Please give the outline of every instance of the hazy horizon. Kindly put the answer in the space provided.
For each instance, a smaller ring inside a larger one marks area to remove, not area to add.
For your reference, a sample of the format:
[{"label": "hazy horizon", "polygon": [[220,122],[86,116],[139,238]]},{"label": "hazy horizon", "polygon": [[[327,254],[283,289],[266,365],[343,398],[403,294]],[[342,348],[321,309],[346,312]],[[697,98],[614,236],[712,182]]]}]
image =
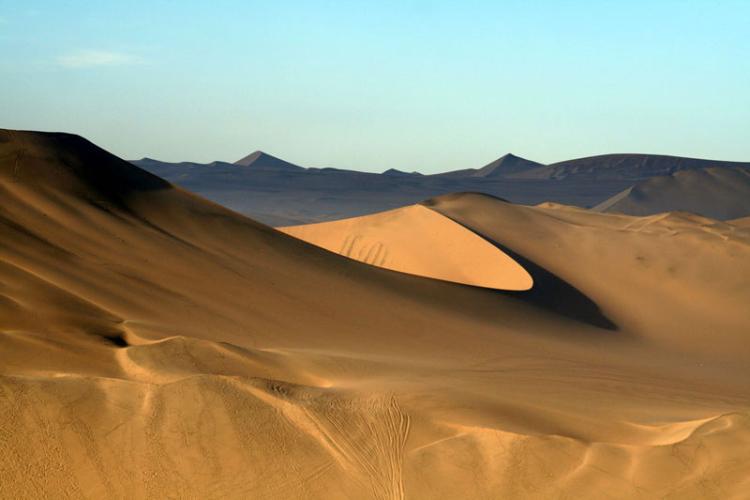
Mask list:
[{"label": "hazy horizon", "polygon": [[303,166],[333,167],[378,172],[391,168],[428,173],[481,166],[508,152],[543,164],[606,153],[649,153],[732,161],[750,161],[750,63],[745,56],[749,50],[750,5],[745,2],[672,2],[593,5],[589,2],[540,2],[532,6],[522,2],[360,2],[340,4],[225,2],[208,6],[190,2],[133,2],[123,6],[74,1],[63,6],[48,1],[12,2],[0,0],[0,105],[1,127],[78,133],[126,159],[149,157],[164,161],[234,161],[257,149]]},{"label": "hazy horizon", "polygon": [[[402,171],[409,172],[415,171],[427,175],[437,173],[449,172],[452,169],[426,172],[415,169],[408,170],[391,167],[379,170],[375,169],[366,170],[358,168],[356,165],[347,167],[347,166],[316,165],[308,164],[303,161],[291,161],[282,154],[276,154],[268,151],[258,150],[249,151],[248,155],[259,152],[270,156],[304,168],[333,168],[337,169],[377,173],[381,173],[392,168]],[[216,159],[203,162],[196,162],[191,159],[170,161],[149,156],[138,158],[124,158],[130,161],[153,160],[165,163],[190,163],[209,164],[215,162],[219,162],[233,164],[244,158],[230,159]],[[519,158],[531,161],[537,161],[532,158],[512,152],[506,152],[477,165],[470,165],[462,167],[458,167],[452,170],[458,170],[474,168],[478,169],[496,161],[508,155],[512,155]],[[615,155],[622,154],[642,154],[648,156],[679,156],[660,153],[636,152],[612,152],[599,155],[588,155],[591,156],[605,156],[611,154]],[[537,162],[543,165],[551,165],[556,163],[586,158],[587,157],[577,157],[575,158],[563,158],[549,162]],[[720,158],[693,158],[691,159],[721,161],[733,161]],[[739,163],[749,163],[740,160]]]}]

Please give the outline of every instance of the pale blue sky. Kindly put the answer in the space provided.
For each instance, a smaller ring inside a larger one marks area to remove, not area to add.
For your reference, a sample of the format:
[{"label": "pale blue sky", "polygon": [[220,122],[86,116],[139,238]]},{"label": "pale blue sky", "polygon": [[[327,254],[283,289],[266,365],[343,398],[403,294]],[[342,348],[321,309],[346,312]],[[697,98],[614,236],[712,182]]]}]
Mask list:
[{"label": "pale blue sky", "polygon": [[509,151],[537,161],[548,162],[608,152],[643,152],[750,161],[750,1],[387,1],[205,1],[0,1],[0,127],[75,132],[126,158],[152,157],[170,161],[235,160],[258,148],[300,164],[381,171],[389,167],[427,172],[480,166]]}]

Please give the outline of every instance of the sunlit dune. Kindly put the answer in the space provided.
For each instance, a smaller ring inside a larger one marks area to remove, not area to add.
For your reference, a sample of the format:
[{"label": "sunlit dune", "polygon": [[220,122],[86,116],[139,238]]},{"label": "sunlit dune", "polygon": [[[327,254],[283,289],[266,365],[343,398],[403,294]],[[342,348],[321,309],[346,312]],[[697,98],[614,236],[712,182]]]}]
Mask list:
[{"label": "sunlit dune", "polygon": [[510,290],[527,290],[534,284],[530,275],[514,260],[492,244],[444,216],[421,205],[414,205],[377,214],[324,223],[278,228],[283,232],[344,256],[379,267],[415,275],[483,287]]}]

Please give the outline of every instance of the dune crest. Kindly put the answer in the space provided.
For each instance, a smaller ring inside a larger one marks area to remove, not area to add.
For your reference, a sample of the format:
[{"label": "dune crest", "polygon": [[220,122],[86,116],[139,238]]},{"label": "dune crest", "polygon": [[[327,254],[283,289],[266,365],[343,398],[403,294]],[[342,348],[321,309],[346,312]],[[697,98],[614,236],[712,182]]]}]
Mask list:
[{"label": "dune crest", "polygon": [[529,290],[533,284],[532,278],[524,268],[496,246],[446,217],[421,205],[414,205],[372,215],[315,224],[283,227],[279,230],[315,245],[339,254],[371,265],[418,276],[488,288],[507,290]]}]

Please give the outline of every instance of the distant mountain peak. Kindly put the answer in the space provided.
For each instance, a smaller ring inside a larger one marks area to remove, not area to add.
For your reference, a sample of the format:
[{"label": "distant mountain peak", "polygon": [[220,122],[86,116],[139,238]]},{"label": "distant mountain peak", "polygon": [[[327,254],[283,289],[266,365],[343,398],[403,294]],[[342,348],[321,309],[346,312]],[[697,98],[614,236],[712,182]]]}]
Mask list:
[{"label": "distant mountain peak", "polygon": [[250,167],[267,170],[280,170],[291,171],[304,170],[304,168],[281,159],[259,150],[258,150],[233,163],[236,165],[246,167]]},{"label": "distant mountain peak", "polygon": [[544,165],[539,163],[522,158],[511,153],[507,153],[496,160],[486,165],[475,172],[471,177],[497,177],[509,175],[539,167]]},{"label": "distant mountain peak", "polygon": [[234,162],[237,165],[248,166],[255,162],[263,157],[276,158],[260,150],[257,150],[247,155],[238,161]]},{"label": "distant mountain peak", "polygon": [[409,176],[420,175],[419,173],[415,172],[407,172],[393,168],[389,168],[382,173],[382,175],[395,176]]}]

